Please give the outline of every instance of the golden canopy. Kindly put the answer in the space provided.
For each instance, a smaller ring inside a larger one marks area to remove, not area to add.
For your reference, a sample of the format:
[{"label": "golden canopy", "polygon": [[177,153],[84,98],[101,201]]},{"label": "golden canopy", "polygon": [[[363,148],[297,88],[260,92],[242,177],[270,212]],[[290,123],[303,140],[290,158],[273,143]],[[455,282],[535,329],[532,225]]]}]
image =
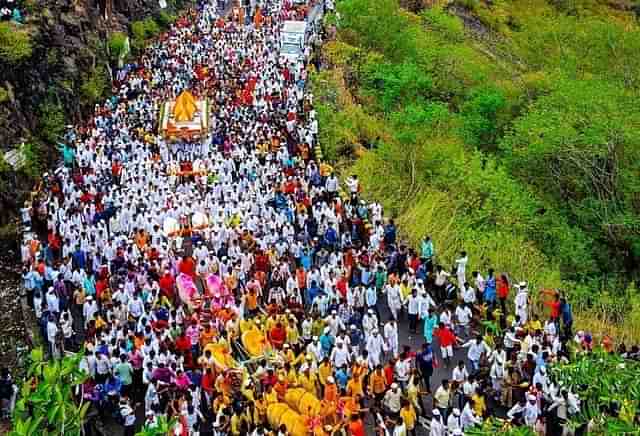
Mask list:
[{"label": "golden canopy", "polygon": [[177,98],[173,110],[173,117],[175,121],[180,122],[193,121],[197,108],[196,102],[194,97],[190,92],[185,90]]}]

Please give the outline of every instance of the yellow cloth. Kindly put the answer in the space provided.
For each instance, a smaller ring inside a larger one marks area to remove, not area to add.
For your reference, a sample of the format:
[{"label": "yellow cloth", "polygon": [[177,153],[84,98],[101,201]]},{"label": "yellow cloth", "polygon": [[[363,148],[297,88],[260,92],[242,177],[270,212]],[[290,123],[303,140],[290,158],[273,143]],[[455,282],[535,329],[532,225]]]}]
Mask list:
[{"label": "yellow cloth", "polygon": [[267,405],[271,404],[276,403],[278,402],[278,398],[277,393],[274,388],[273,390],[272,388],[271,392],[266,392],[264,395]]},{"label": "yellow cloth", "polygon": [[416,420],[416,414],[414,409],[412,405],[409,405],[402,408],[400,412],[400,415],[403,419],[406,426],[407,430],[411,430],[414,429]]},{"label": "yellow cloth", "polygon": [[173,110],[173,116],[174,120],[180,122],[191,121],[195,118],[195,113],[197,110],[197,105],[194,97],[190,92],[185,90],[180,94],[176,100]]},{"label": "yellow cloth", "polygon": [[322,363],[319,367],[318,371],[319,373],[319,380],[322,385],[326,385],[327,383],[327,378],[332,375],[333,371],[331,364],[327,363]]},{"label": "yellow cloth", "polygon": [[317,395],[317,376],[309,371],[309,374],[301,373],[298,378],[298,384],[304,389],[314,395]]},{"label": "yellow cloth", "polygon": [[383,372],[378,373],[378,371],[374,371],[370,377],[370,381],[371,391],[375,394],[380,394],[384,392],[386,388],[386,380],[385,376]]}]

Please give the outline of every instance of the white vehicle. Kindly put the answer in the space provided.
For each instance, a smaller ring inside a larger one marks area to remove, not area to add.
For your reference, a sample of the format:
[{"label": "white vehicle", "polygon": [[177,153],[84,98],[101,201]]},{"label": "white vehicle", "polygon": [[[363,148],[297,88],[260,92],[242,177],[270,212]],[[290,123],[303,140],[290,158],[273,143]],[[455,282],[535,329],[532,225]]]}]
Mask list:
[{"label": "white vehicle", "polygon": [[280,55],[288,61],[291,62],[295,62],[304,57],[305,44],[307,43],[307,37],[308,27],[306,21],[285,21],[281,34],[281,40]]}]

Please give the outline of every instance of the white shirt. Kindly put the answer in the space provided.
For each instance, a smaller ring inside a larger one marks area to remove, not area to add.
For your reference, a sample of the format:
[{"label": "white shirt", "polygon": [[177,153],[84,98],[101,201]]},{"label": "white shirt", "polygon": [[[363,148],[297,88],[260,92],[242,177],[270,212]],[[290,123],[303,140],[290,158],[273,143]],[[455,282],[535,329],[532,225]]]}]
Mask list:
[{"label": "white shirt", "polygon": [[455,313],[457,320],[460,325],[464,326],[468,325],[472,317],[472,311],[466,306],[458,306],[456,309]]},{"label": "white shirt", "polygon": [[462,346],[468,348],[469,348],[468,353],[468,359],[475,361],[479,361],[483,353],[489,354],[490,350],[487,344],[483,340],[478,344],[476,339],[472,339]]}]

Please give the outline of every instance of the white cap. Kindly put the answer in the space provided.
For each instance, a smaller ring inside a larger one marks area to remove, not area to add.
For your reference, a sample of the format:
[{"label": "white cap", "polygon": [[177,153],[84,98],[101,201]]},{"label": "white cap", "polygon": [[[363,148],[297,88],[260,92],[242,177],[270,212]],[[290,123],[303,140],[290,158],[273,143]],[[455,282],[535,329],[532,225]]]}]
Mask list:
[{"label": "white cap", "polygon": [[438,409],[436,408],[435,407],[432,411],[432,415],[435,416],[440,416],[440,413]]},{"label": "white cap", "polygon": [[398,388],[398,384],[396,383],[392,383],[391,386],[392,389],[396,389]]},{"label": "white cap", "polygon": [[329,376],[327,379],[327,382],[331,384],[335,383],[334,377],[333,376]]},{"label": "white cap", "polygon": [[460,410],[458,408],[454,408],[453,410],[453,414],[456,416],[459,416],[460,414]]}]

